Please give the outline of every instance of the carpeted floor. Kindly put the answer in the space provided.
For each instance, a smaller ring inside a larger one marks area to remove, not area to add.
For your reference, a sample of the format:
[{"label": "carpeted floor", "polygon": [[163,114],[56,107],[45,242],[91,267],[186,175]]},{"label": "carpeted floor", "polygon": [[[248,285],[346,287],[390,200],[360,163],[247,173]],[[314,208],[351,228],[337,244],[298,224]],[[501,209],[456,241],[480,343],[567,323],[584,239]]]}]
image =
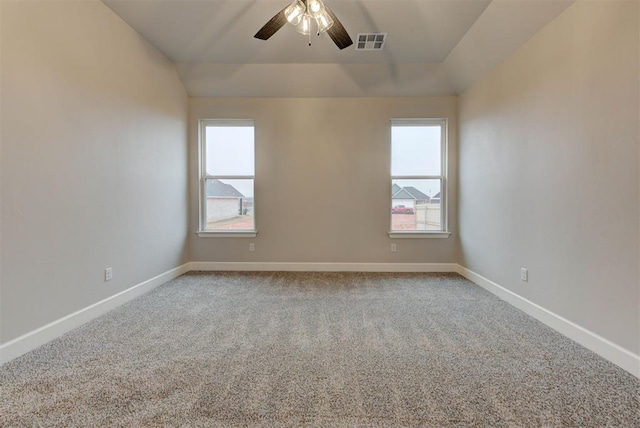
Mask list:
[{"label": "carpeted floor", "polygon": [[172,281],[102,317],[0,368],[0,426],[417,426],[498,426],[640,427],[640,381],[459,276],[443,274],[279,273],[190,273]]}]

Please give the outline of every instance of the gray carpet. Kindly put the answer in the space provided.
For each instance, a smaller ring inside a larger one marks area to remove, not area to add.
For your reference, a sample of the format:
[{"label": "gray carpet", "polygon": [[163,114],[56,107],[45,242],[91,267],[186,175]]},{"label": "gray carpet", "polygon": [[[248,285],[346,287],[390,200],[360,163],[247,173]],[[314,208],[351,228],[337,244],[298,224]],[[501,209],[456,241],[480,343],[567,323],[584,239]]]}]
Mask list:
[{"label": "gray carpet", "polygon": [[0,426],[495,426],[615,426],[640,427],[640,381],[457,275],[441,274],[279,273],[189,273],[0,368]]}]

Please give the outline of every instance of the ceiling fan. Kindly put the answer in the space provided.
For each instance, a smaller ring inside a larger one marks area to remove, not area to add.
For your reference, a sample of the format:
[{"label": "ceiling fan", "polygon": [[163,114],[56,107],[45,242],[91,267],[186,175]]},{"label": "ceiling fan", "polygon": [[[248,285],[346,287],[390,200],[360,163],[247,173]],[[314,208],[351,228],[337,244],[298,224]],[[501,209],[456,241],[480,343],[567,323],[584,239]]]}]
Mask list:
[{"label": "ceiling fan", "polygon": [[312,26],[315,21],[317,29],[317,36],[326,31],[337,46],[341,50],[353,44],[352,40],[342,24],[328,6],[325,5],[322,0],[293,0],[293,2],[280,11],[263,26],[254,36],[256,39],[267,40],[288,22],[296,27],[297,31],[303,34],[309,36],[309,44],[311,47],[311,38]]}]

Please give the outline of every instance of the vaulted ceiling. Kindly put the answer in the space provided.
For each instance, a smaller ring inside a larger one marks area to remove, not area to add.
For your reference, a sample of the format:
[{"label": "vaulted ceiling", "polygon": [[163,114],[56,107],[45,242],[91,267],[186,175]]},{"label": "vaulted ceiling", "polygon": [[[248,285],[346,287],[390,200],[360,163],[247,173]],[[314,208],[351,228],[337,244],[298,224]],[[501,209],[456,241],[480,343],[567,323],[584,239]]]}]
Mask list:
[{"label": "vaulted ceiling", "polygon": [[262,25],[291,1],[283,0],[102,0],[106,5],[175,63],[179,74],[191,96],[254,96],[265,97],[366,96],[416,96],[458,94],[500,62],[574,1],[567,0],[325,0],[355,41],[358,33],[387,32],[387,41],[382,51],[358,51],[352,46],[340,51],[326,34],[312,37],[312,46],[308,46],[308,40],[288,24],[266,42],[252,37]]}]

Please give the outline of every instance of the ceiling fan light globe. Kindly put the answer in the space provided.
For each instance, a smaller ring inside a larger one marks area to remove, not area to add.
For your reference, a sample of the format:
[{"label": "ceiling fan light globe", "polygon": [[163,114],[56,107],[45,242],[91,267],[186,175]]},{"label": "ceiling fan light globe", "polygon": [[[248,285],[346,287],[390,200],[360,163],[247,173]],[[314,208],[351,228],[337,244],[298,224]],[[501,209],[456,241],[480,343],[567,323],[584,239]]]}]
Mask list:
[{"label": "ceiling fan light globe", "polygon": [[304,14],[301,19],[299,23],[296,27],[296,31],[304,35],[309,35],[311,31],[311,18],[308,14]]},{"label": "ceiling fan light globe", "polygon": [[285,16],[288,22],[294,25],[298,25],[302,18],[305,12],[305,3],[301,0],[294,0],[285,10]]},{"label": "ceiling fan light globe", "polygon": [[303,14],[301,14],[290,20],[289,21],[292,25],[297,26],[301,21],[303,17]]},{"label": "ceiling fan light globe", "polygon": [[325,12],[325,8],[323,2],[320,0],[308,0],[307,3],[307,12],[310,16],[314,18],[318,18],[320,16]]},{"label": "ceiling fan light globe", "polygon": [[318,33],[322,33],[325,32],[333,26],[334,22],[333,20],[325,10],[324,13],[317,17],[316,20],[318,29]]}]

